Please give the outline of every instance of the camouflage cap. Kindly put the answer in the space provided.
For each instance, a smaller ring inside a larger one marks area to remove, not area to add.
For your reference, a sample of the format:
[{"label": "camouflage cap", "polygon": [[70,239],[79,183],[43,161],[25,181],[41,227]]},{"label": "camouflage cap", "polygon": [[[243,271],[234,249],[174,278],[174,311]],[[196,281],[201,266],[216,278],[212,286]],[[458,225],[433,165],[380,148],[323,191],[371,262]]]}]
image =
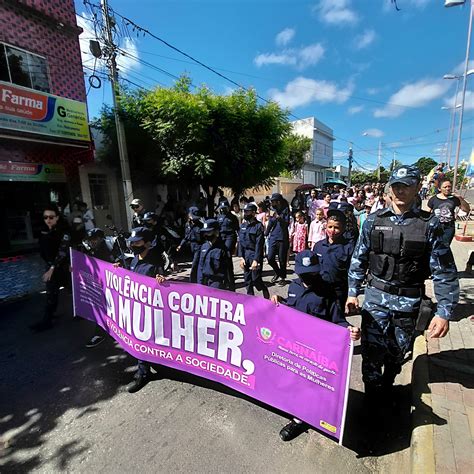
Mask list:
[{"label": "camouflage cap", "polygon": [[421,174],[419,170],[416,166],[412,165],[403,165],[396,168],[392,173],[389,180],[388,185],[390,186],[396,183],[401,183],[410,186],[417,184],[421,181]]}]

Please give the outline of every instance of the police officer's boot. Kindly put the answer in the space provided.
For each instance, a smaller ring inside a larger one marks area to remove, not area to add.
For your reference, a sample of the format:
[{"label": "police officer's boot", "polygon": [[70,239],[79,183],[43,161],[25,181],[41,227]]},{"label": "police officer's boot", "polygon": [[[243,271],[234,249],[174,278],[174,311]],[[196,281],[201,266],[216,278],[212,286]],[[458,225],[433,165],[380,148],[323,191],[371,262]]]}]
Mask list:
[{"label": "police officer's boot", "polygon": [[309,426],[305,423],[297,419],[293,419],[286,425],[281,429],[279,434],[282,441],[291,441],[304,432],[308,430]]},{"label": "police officer's boot", "polygon": [[137,374],[136,373],[135,379],[129,384],[128,384],[126,388],[129,393],[134,393],[138,391],[146,385],[147,385],[150,380],[150,379],[149,375]]}]

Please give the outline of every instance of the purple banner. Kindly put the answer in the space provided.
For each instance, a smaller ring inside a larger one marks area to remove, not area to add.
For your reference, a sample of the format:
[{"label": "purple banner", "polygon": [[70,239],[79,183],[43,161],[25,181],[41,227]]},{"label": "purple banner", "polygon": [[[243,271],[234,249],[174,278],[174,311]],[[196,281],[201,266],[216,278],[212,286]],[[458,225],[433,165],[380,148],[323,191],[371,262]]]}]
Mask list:
[{"label": "purple banner", "polygon": [[137,358],[188,372],[220,383],[300,418],[316,428],[341,441],[345,416],[352,351],[352,346],[348,330],[282,305],[276,306],[262,298],[209,288],[201,285],[169,281],[159,285],[154,279],[133,273],[72,250],[74,314],[96,322],[110,334],[128,353]]}]

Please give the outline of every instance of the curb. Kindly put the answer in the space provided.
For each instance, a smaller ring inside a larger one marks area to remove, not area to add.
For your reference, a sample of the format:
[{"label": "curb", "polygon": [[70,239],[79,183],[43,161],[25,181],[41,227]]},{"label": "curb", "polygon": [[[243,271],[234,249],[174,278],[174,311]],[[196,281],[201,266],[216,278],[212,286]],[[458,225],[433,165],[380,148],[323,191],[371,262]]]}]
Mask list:
[{"label": "curb", "polygon": [[410,472],[414,474],[430,474],[436,472],[435,462],[434,441],[434,430],[432,420],[432,402],[431,393],[429,387],[429,368],[427,354],[427,343],[424,334],[417,336],[414,343],[413,352],[412,387],[412,433],[410,447]]}]

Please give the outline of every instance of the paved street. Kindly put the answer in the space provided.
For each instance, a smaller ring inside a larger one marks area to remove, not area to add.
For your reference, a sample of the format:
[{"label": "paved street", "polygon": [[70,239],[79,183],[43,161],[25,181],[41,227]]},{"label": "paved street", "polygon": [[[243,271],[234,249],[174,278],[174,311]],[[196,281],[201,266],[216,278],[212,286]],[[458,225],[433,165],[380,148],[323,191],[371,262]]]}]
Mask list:
[{"label": "paved street", "polygon": [[[92,350],[83,347],[93,333],[93,326],[86,321],[71,318],[69,295],[62,294],[62,314],[53,330],[37,335],[31,334],[28,325],[40,316],[44,295],[39,295],[1,307],[0,330],[3,337],[0,353],[2,397],[0,406],[1,472],[23,472],[31,470],[46,472],[65,470],[72,472],[128,472],[134,470],[161,472],[281,472],[292,470],[299,472],[381,472],[399,472],[406,469],[410,436],[409,403],[409,363],[400,378],[399,393],[403,403],[396,409],[390,409],[380,426],[384,433],[378,436],[375,453],[369,453],[365,441],[367,437],[367,422],[362,413],[362,385],[360,379],[360,355],[356,346],[352,375],[345,443],[344,448],[314,430],[289,443],[282,443],[277,434],[287,420],[285,415],[248,399],[217,384],[176,371],[161,369],[155,380],[133,396],[124,390],[134,370],[134,361],[110,339]],[[271,292],[286,292],[279,287],[271,287]],[[271,279],[271,271],[266,271],[266,280]],[[238,270],[238,283],[243,283]]]}]

